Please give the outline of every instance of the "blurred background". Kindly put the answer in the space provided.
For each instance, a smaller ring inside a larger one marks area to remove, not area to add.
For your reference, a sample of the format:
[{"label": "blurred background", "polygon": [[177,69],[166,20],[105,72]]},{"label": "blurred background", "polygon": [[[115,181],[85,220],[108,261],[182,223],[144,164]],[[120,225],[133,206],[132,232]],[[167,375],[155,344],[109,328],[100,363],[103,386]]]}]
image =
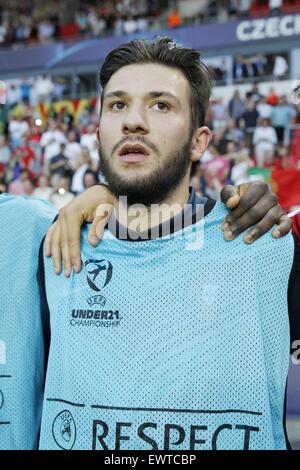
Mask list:
[{"label": "blurred background", "polygon": [[[153,38],[157,35],[170,35],[177,41],[201,51],[203,59],[210,71],[215,85],[207,116],[207,125],[213,130],[213,140],[204,156],[192,167],[191,184],[199,194],[219,199],[220,190],[227,183],[237,184],[262,179],[270,184],[278,196],[281,204],[288,212],[300,206],[300,0],[151,0],[80,1],[14,0],[6,1],[0,0],[0,190],[16,195],[25,195],[48,199],[58,210],[83,190],[102,180],[98,167],[99,161],[95,132],[99,117],[99,68],[107,53],[113,48],[135,37]],[[291,365],[287,400],[289,437],[294,448],[300,448],[300,366]]]}]

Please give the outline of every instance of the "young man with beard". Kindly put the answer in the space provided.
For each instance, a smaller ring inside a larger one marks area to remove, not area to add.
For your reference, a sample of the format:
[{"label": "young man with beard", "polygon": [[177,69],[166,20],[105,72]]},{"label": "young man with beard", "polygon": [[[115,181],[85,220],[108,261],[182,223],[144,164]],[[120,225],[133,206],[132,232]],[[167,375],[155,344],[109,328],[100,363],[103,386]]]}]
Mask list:
[{"label": "young man with beard", "polygon": [[50,315],[51,339],[43,408],[40,445],[41,449],[177,449],[286,449],[288,444],[283,423],[285,390],[289,359],[289,324],[286,296],[294,254],[294,240],[289,236],[277,241],[266,235],[249,247],[237,240],[227,244],[218,229],[226,213],[221,204],[208,199],[198,199],[189,187],[190,163],[204,153],[210,140],[210,131],[203,125],[211,88],[209,76],[196,51],[179,46],[166,37],[152,42],[138,40],[121,46],[109,54],[103,64],[100,77],[103,90],[99,137],[102,168],[114,197],[114,210],[99,251],[92,250],[87,241],[87,228],[82,231],[82,256],[84,269],[68,279],[53,273],[51,260],[40,251],[41,296],[44,308]]},{"label": "young man with beard", "polygon": [[[37,391],[28,390],[28,393],[23,393],[23,400],[24,398],[23,407],[23,411],[19,414],[23,416],[18,416],[17,410],[13,410],[13,425],[8,428],[14,430],[7,433],[4,430],[1,436],[1,448],[31,448],[32,444],[36,439],[38,428],[37,430],[38,412],[38,406],[35,410],[35,415],[34,424],[31,419],[29,426],[26,427],[26,418],[29,414],[25,412],[27,406],[31,407],[31,391],[34,395]],[[60,414],[60,416],[53,427],[54,436],[57,431],[57,425],[60,430],[59,432],[61,436],[64,436],[63,442],[67,442],[69,438],[72,442],[72,435],[73,423],[69,419],[67,413],[66,415]],[[33,284],[33,280],[32,280],[29,272],[27,275],[23,276],[24,271],[22,269],[18,269],[18,275],[14,280],[19,281],[19,286],[26,289]],[[24,296],[22,303],[24,313],[23,317],[24,321],[22,322],[24,341],[25,342],[28,337],[28,321],[26,321],[26,317],[25,312],[29,313],[28,308],[29,302],[27,301],[28,297]],[[89,210],[91,210],[92,203],[93,197],[90,192],[90,197],[88,197],[88,204],[86,204],[86,201],[82,204],[77,205],[77,209],[81,214],[85,214],[85,217],[89,218]],[[19,351],[17,355],[9,354],[9,360],[6,369],[10,367],[12,363],[17,363],[18,359],[22,356]],[[34,349],[33,356],[31,355],[32,349],[27,350],[27,356],[29,360],[26,363],[30,361],[34,358],[40,353],[40,349],[38,347]],[[8,211],[15,215],[15,209],[19,207],[20,209],[19,199],[14,198],[14,204],[11,205]],[[1,418],[7,416],[7,400],[6,398],[5,407],[4,407],[2,399],[1,406],[2,410],[4,410],[4,416],[1,412]],[[1,341],[1,353],[2,363],[4,363],[5,353],[4,354],[5,349],[2,347],[5,341]],[[9,349],[17,349],[16,345],[16,341],[12,338],[9,345]],[[29,206],[24,203],[22,208],[24,217]],[[32,380],[33,378],[32,370],[28,368],[28,380]],[[22,442],[22,436],[25,436],[25,428],[27,432],[27,440],[25,445],[23,440]],[[17,400],[13,399],[15,400],[10,400],[11,404],[10,408],[12,409],[17,402]],[[25,245],[31,254],[28,258],[28,263],[30,263],[32,253],[29,249],[29,245]],[[34,222],[38,216],[38,211],[36,210]],[[72,227],[74,231],[77,232],[77,227],[76,225]],[[26,346],[25,343],[21,350],[26,351]],[[1,322],[5,320],[4,315],[1,315]],[[10,228],[16,227],[16,220],[14,220],[14,224]],[[17,330],[11,329],[11,336]],[[0,378],[8,378],[9,374],[7,374]],[[8,425],[10,422],[6,421],[1,424]],[[97,286],[90,279],[90,283],[94,285],[97,289]],[[271,218],[274,217],[274,211],[270,214]],[[17,339],[20,336],[18,332],[15,336]],[[255,195],[252,199],[253,204],[254,203]],[[15,383],[20,379],[16,377]],[[3,269],[3,274],[8,271]],[[96,300],[99,302],[99,297],[93,300]],[[41,330],[41,326],[38,326],[38,329]],[[24,375],[24,368],[21,375]],[[23,426],[22,423],[22,418],[24,418]],[[241,200],[241,207],[242,205],[243,197]],[[7,213],[2,211],[2,215]],[[26,223],[28,223],[28,218],[26,218]],[[3,233],[7,235],[7,230]],[[29,278],[32,282],[27,282]],[[21,264],[18,264],[17,267],[20,266],[21,268]],[[18,387],[18,392],[20,395],[20,391]],[[33,427],[29,427],[33,423]],[[108,274],[110,269],[107,269]],[[3,331],[2,326],[0,331]],[[267,199],[262,198],[263,201]],[[9,305],[10,309],[11,311],[11,305]],[[40,325],[40,318],[38,322]],[[5,425],[1,428],[4,429]],[[100,195],[99,197],[100,201],[101,199]],[[265,208],[266,212],[267,210],[266,206]],[[73,222],[75,219],[73,216]],[[19,256],[17,260],[20,260]],[[2,284],[5,284],[4,280]],[[35,387],[31,387],[32,390]],[[7,439],[6,436],[10,436]],[[13,246],[17,249],[15,245]],[[101,268],[104,266],[99,266]],[[100,271],[103,269],[98,269]],[[29,321],[29,316],[27,318]],[[33,440],[33,436],[35,437]]]},{"label": "young man with beard", "polygon": [[[0,237],[2,244],[0,255],[1,310],[0,315],[0,450],[33,449],[37,447],[40,425],[41,409],[45,371],[45,346],[47,353],[48,347],[44,343],[47,338],[47,331],[45,319],[40,317],[40,302],[36,277],[38,248],[45,231],[56,214],[52,207],[42,201],[3,194],[0,197],[0,215],[2,223],[0,227]],[[241,230],[257,223],[256,228],[259,232],[266,232],[273,224],[278,223],[277,229],[283,236],[289,231],[290,223],[270,191],[262,184],[258,183],[235,188],[226,187],[223,194],[223,200],[232,203],[232,194],[236,194],[235,199],[238,206],[234,213],[239,217]],[[51,247],[55,261],[60,257],[61,245],[65,266],[69,263],[68,254],[73,252],[76,245],[72,238],[64,240],[64,230],[76,238],[83,221],[90,221],[99,204],[108,205],[112,199],[110,191],[102,186],[95,186],[78,197],[62,211],[56,223],[51,226]],[[105,219],[96,216],[90,230],[89,240],[93,241],[93,234],[101,232]],[[57,232],[62,235],[57,238],[60,242],[56,244]],[[241,199],[236,195],[241,192]],[[240,208],[241,214],[235,212]]]}]

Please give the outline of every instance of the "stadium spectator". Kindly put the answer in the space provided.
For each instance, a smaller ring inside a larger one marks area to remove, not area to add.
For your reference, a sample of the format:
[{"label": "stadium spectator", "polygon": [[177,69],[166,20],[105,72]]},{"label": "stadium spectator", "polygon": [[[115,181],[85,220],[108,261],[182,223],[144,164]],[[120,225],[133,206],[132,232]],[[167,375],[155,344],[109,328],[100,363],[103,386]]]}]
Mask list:
[{"label": "stadium spectator", "polygon": [[226,127],[227,117],[227,110],[222,98],[214,98],[216,99],[212,100],[211,108],[213,124],[213,128],[217,131],[221,128],[225,128]]},{"label": "stadium spectator", "polygon": [[81,146],[83,147],[87,147],[90,152],[92,152],[94,148],[94,144],[97,143],[96,131],[93,124],[89,124],[87,128],[87,132],[82,135],[80,141]]},{"label": "stadium spectator", "polygon": [[257,76],[258,76],[258,71],[256,63],[252,61],[252,58],[244,58],[245,69],[246,73],[245,78],[249,78],[252,79]]},{"label": "stadium spectator", "polygon": [[149,27],[150,26],[149,23],[148,18],[142,17],[138,17],[136,21],[137,21],[137,30],[140,32],[146,31]]},{"label": "stadium spectator", "polygon": [[51,79],[45,74],[41,76],[35,81],[34,86],[34,92],[37,98],[38,103],[39,102],[47,102],[50,100],[51,96],[54,91],[54,85]]},{"label": "stadium spectator", "polygon": [[21,100],[21,92],[20,88],[15,85],[17,84],[12,83],[11,85],[7,87],[7,93],[6,95],[7,103],[10,109],[14,108]]},{"label": "stadium spectator", "polygon": [[280,15],[282,6],[283,6],[283,0],[269,0],[269,7],[271,15],[278,16],[276,15]]},{"label": "stadium spectator", "polygon": [[133,16],[129,15],[125,20],[123,24],[123,29],[125,34],[132,34],[137,32],[138,30],[138,24],[136,20],[135,20]]},{"label": "stadium spectator", "polygon": [[266,73],[266,68],[267,60],[265,56],[261,53],[257,53],[253,58],[253,64],[255,68],[256,72],[256,75],[260,76],[264,76]]},{"label": "stadium spectator", "polygon": [[208,162],[203,165],[205,178],[207,185],[206,190],[206,194],[210,197],[215,199],[219,199],[220,192],[224,186],[228,183],[230,174],[230,164],[229,160],[222,156],[218,155]]},{"label": "stadium spectator", "polygon": [[92,12],[90,16],[89,15],[89,20],[93,36],[102,36],[104,33],[106,29],[106,22],[104,18],[102,17],[100,13]]},{"label": "stadium spectator", "polygon": [[38,183],[38,187],[34,189],[32,196],[49,201],[51,195],[53,191],[53,188],[49,185],[49,181],[46,175],[42,174],[39,176]]},{"label": "stadium spectator", "polygon": [[249,10],[251,6],[252,2],[252,0],[240,0],[238,3],[238,10],[241,17],[245,17],[249,14]]},{"label": "stadium spectator", "polygon": [[97,172],[90,169],[87,169],[83,177],[83,185],[84,189],[87,189],[99,183],[99,178]]},{"label": "stadium spectator", "polygon": [[233,155],[234,163],[230,176],[233,184],[238,185],[248,183],[249,179],[248,170],[254,166],[254,161],[250,157],[247,148],[243,148],[237,152]]},{"label": "stadium spectator", "polygon": [[47,164],[55,155],[59,154],[60,150],[60,144],[68,142],[64,134],[58,126],[55,120],[50,120],[47,131],[43,133],[40,141],[40,145],[44,154],[44,160]]},{"label": "stadium spectator", "polygon": [[226,153],[226,150],[229,143],[233,143],[237,149],[240,148],[241,143],[244,141],[245,137],[245,132],[240,128],[236,125],[236,121],[233,119],[229,119],[227,125],[227,127],[223,129],[219,136],[219,144],[218,146],[221,153],[221,154]]},{"label": "stadium spectator", "polygon": [[24,192],[24,196],[33,196],[35,188],[34,182],[32,178],[31,177],[27,177],[24,181],[23,184]]},{"label": "stadium spectator", "polygon": [[251,90],[250,91],[246,93],[246,97],[248,97],[252,99],[255,103],[257,107],[257,105],[260,100],[262,96],[260,92],[259,87],[257,83],[254,83]]},{"label": "stadium spectator", "polygon": [[13,158],[15,162],[16,165],[20,165],[21,168],[29,170],[33,173],[34,169],[35,157],[34,151],[28,143],[28,141],[26,137],[22,137],[20,140],[20,144],[14,148],[13,153]]},{"label": "stadium spectator", "polygon": [[4,135],[0,135],[0,163],[2,166],[1,168],[3,169],[7,165],[11,158],[12,153],[7,141]]},{"label": "stadium spectator", "polygon": [[262,167],[266,164],[270,165],[272,163],[272,159],[274,155],[275,146],[277,143],[277,136],[274,128],[270,125],[270,121],[267,119],[263,119],[259,125],[255,129],[253,137],[253,143],[255,146],[255,154],[257,166]]},{"label": "stadium spectator", "polygon": [[66,86],[63,79],[59,77],[54,77],[53,82],[54,87],[52,95],[54,100],[56,101],[61,100],[65,92],[66,88]]},{"label": "stadium spectator", "polygon": [[267,96],[267,103],[271,105],[271,106],[275,106],[277,104],[278,100],[278,96],[274,88],[272,87],[271,87]]},{"label": "stadium spectator", "polygon": [[40,141],[40,144],[43,149],[45,149],[51,141],[55,141],[59,143],[66,143],[67,141],[65,134],[62,131],[55,120],[51,119],[48,124],[47,130],[44,131]]},{"label": "stadium spectator", "polygon": [[12,142],[12,145],[15,146],[19,145],[22,137],[24,137],[29,131],[29,126],[28,122],[20,117],[16,116],[13,115],[11,120],[10,120],[8,128],[10,137]]},{"label": "stadium spectator", "polygon": [[89,18],[87,13],[84,9],[80,9],[75,15],[75,20],[79,28],[79,32],[83,35],[87,33],[89,28]]},{"label": "stadium spectator", "polygon": [[71,130],[68,134],[68,139],[65,150],[64,154],[69,160],[71,167],[75,170],[78,166],[79,160],[80,162],[81,151],[81,147],[77,140],[77,136],[75,131]]},{"label": "stadium spectator", "polygon": [[246,108],[244,112],[241,117],[241,122],[244,129],[245,127],[246,136],[249,140],[249,142],[252,138],[253,133],[255,128],[256,127],[258,118],[259,118],[259,114],[256,108],[255,102],[251,99],[249,99],[246,104]]},{"label": "stadium spectator", "polygon": [[271,121],[272,125],[275,129],[277,137],[279,143],[283,143],[285,130],[291,123],[292,119],[295,115],[295,113],[291,106],[287,103],[287,99],[285,95],[279,97],[278,104],[273,107],[271,115]]},{"label": "stadium spectator", "polygon": [[64,176],[72,178],[73,172],[69,160],[65,155],[65,149],[66,145],[62,142],[60,145],[60,152],[56,155],[52,157],[47,165],[45,165],[45,172],[50,175],[51,187],[57,187],[57,184],[61,177]]},{"label": "stadium spectator", "polygon": [[55,30],[54,28],[54,24],[47,18],[46,18],[40,22],[38,26],[38,37],[40,41],[41,42],[45,42],[54,37]]},{"label": "stadium spectator", "polygon": [[175,9],[173,9],[170,13],[168,17],[167,24],[170,29],[178,27],[182,24],[182,21],[178,11]]},{"label": "stadium spectator", "polygon": [[263,96],[260,100],[257,106],[257,110],[261,119],[271,119],[271,116],[273,108],[267,101],[267,98]]},{"label": "stadium spectator", "polygon": [[49,200],[54,206],[58,211],[68,203],[71,202],[74,197],[74,194],[70,192],[70,181],[69,177],[61,176],[57,182],[56,188],[55,189],[51,195]]},{"label": "stadium spectator", "polygon": [[208,17],[210,20],[216,18],[218,14],[218,2],[215,0],[210,0],[208,5],[207,10]]},{"label": "stadium spectator", "polygon": [[288,71],[289,67],[287,61],[283,56],[279,55],[277,55],[274,61],[273,72],[272,72],[275,79],[280,79],[285,77]]},{"label": "stadium spectator", "polygon": [[245,110],[245,103],[241,98],[239,90],[235,90],[233,97],[229,102],[228,107],[229,116],[237,122],[242,116]]},{"label": "stadium spectator", "polygon": [[72,128],[74,118],[71,112],[70,113],[66,107],[65,107],[61,109],[60,114],[60,122],[61,122],[63,126],[64,124],[66,128],[69,132]]},{"label": "stadium spectator", "polygon": [[84,190],[84,183],[83,181],[85,172],[89,169],[91,169],[92,162],[90,156],[89,151],[87,147],[83,147],[81,151],[81,155],[80,155],[76,170],[73,175],[71,186],[71,190],[74,194],[78,194]]},{"label": "stadium spectator", "polygon": [[21,96],[21,98],[24,104],[29,104],[30,100],[31,86],[32,88],[32,86],[29,80],[25,77],[23,77],[22,82],[20,86]]},{"label": "stadium spectator", "polygon": [[28,170],[25,169],[21,169],[18,176],[12,181],[9,183],[8,190],[10,194],[17,196],[21,196],[25,195],[25,191],[24,182],[28,179],[29,175]]},{"label": "stadium spectator", "polygon": [[120,36],[124,34],[124,21],[121,15],[119,15],[118,17],[117,15],[114,25],[114,35],[116,36]]},{"label": "stadium spectator", "polygon": [[233,76],[236,81],[240,81],[244,78],[248,76],[247,73],[247,69],[244,58],[241,54],[238,54],[235,58],[233,68]]},{"label": "stadium spectator", "polygon": [[33,20],[30,27],[30,31],[28,41],[30,43],[34,43],[38,41],[39,39],[39,31],[38,22],[37,22],[34,20]]}]

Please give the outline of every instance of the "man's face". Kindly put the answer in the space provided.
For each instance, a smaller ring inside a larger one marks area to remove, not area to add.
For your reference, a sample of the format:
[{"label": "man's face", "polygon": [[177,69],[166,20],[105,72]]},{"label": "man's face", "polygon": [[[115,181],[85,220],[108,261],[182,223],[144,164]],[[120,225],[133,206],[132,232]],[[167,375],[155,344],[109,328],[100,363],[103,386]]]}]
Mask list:
[{"label": "man's face", "polygon": [[161,202],[172,192],[186,174],[190,166],[191,146],[191,120],[189,83],[181,71],[177,69],[157,64],[138,64],[123,67],[113,74],[105,89],[101,113],[99,133],[100,143],[100,160],[102,169],[115,196],[127,195],[129,203],[139,203],[148,204]]}]

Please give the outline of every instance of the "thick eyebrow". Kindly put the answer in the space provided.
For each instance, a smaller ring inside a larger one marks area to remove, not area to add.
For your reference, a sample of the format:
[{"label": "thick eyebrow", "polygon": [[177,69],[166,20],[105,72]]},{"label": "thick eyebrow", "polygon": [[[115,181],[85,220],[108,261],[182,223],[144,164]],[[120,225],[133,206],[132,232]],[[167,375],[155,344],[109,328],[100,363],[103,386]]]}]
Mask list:
[{"label": "thick eyebrow", "polygon": [[[163,91],[153,91],[148,93],[149,98],[157,98],[166,97],[172,99],[180,106],[181,104],[179,100],[176,96],[169,92]],[[120,90],[116,90],[106,94],[103,99],[104,100],[114,97],[123,98],[129,95],[128,94],[128,93],[124,91]]]},{"label": "thick eyebrow", "polygon": [[115,97],[116,97],[122,98],[128,95],[125,91],[120,90],[116,90],[118,91],[115,91],[105,94],[103,98],[104,100],[108,98]]},{"label": "thick eyebrow", "polygon": [[152,91],[154,92],[150,92],[149,95],[151,98],[155,98],[166,97],[174,100],[180,106],[181,104],[179,100],[176,96],[169,92],[163,91]]}]

